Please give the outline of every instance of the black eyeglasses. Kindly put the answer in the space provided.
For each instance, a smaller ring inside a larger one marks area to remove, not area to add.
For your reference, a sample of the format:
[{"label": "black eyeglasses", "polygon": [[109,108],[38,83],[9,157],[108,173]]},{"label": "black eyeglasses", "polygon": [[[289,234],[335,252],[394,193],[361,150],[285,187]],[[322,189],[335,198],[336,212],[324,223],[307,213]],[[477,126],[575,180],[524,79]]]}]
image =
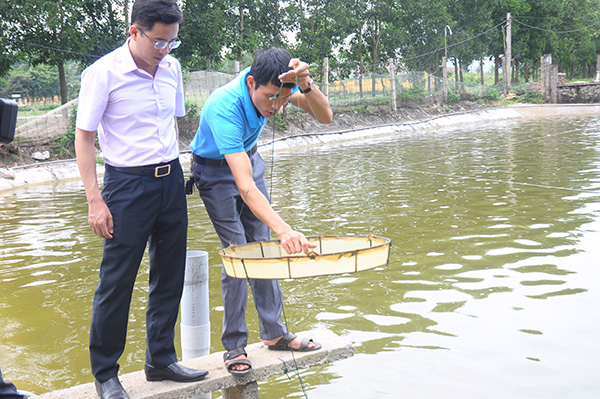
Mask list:
[{"label": "black eyeglasses", "polygon": [[168,47],[170,49],[168,50],[173,50],[181,45],[181,41],[177,39],[175,39],[169,42],[159,40],[155,40],[147,36],[144,31],[140,28],[136,26],[140,33],[146,37],[150,40],[154,42],[154,48],[162,50]]}]

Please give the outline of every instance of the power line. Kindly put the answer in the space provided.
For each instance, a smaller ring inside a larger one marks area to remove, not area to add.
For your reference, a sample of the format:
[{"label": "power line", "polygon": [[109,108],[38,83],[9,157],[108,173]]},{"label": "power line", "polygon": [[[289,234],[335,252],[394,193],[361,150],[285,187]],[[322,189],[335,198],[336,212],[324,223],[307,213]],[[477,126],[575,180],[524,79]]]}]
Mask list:
[{"label": "power line", "polygon": [[[473,40],[492,31],[506,22],[506,19],[491,28],[474,36],[468,38],[458,42],[452,44],[447,46],[447,48],[451,48],[465,43]],[[445,49],[446,48],[440,48],[417,56],[411,57],[403,58],[403,61],[407,61],[417,59],[436,53]]]},{"label": "power line", "polygon": [[73,54],[88,57],[95,58],[99,58],[102,56],[93,55],[67,50],[42,45],[23,41],[18,39],[14,39],[5,37],[2,37],[1,39],[30,46],[41,48],[48,50],[65,53]]},{"label": "power line", "polygon": [[556,31],[544,28],[533,26],[518,20],[513,17],[512,20],[513,21],[518,23],[529,28],[546,32],[550,33],[561,34],[580,32],[589,28],[600,24],[600,21],[599,21],[578,29],[563,31]]}]

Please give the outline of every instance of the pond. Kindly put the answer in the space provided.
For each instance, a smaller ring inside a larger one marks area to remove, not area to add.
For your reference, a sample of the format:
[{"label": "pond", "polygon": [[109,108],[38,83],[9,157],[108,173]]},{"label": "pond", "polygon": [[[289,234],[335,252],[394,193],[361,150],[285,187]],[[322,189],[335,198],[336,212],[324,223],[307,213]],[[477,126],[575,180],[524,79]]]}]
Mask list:
[{"label": "pond", "polygon": [[[360,273],[282,281],[285,315],[291,332],[325,327],[351,341],[357,353],[350,359],[301,371],[299,376],[279,376],[258,383],[262,398],[422,398],[441,397],[532,398],[597,397],[600,393],[600,344],[596,334],[600,324],[600,117],[572,117],[482,123],[432,130],[417,130],[388,137],[304,148],[265,156],[274,206],[291,225],[309,235],[365,235],[372,231],[393,241],[389,265]],[[87,206],[81,182],[70,181],[13,190],[0,194],[0,366],[6,378],[24,390],[41,393],[93,381],[89,368],[88,338],[93,294],[97,282],[102,243],[87,226]],[[188,200],[190,219],[188,249],[210,252],[211,352],[223,351],[220,341],[221,317],[219,243],[196,191]],[[145,353],[145,307],[148,288],[148,263],[146,257],[139,274],[131,309],[127,349],[120,362],[123,373],[141,370]],[[247,315],[251,342],[259,342],[257,314],[251,304]]]}]

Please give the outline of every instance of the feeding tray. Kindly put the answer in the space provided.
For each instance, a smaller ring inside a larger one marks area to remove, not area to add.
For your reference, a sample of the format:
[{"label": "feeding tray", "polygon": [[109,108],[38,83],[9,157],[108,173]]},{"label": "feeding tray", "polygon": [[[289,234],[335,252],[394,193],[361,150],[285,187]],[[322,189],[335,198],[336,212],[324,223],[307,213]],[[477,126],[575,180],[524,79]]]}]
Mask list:
[{"label": "feeding tray", "polygon": [[279,240],[265,241],[250,243],[237,246],[233,245],[219,251],[227,274],[231,277],[238,278],[269,279],[289,279],[334,274],[351,273],[370,269],[388,264],[391,242],[390,238],[380,237],[373,234],[366,236],[323,236],[307,237],[308,241],[318,245],[307,256],[303,253],[290,255],[283,249]]}]

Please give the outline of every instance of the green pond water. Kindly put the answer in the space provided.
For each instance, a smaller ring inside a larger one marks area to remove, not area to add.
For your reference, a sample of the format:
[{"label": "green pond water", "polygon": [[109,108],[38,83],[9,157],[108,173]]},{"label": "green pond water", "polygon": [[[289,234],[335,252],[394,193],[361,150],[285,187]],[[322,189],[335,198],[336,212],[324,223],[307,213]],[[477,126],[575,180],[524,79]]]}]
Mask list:
[{"label": "green pond water", "polygon": [[[300,371],[301,381],[294,375],[271,378],[258,383],[262,398],[534,398],[600,398],[600,210],[600,118],[574,117],[473,124],[434,130],[420,130],[367,140],[315,146],[264,157],[274,173],[267,179],[272,188],[273,206],[291,225],[309,235],[365,235],[372,231],[393,241],[389,265],[360,273],[282,281],[286,319],[291,332],[325,327],[351,341],[357,353],[352,358]],[[88,339],[93,293],[97,282],[102,243],[87,226],[87,205],[80,181],[34,186],[0,193],[0,367],[5,377],[22,389],[39,394],[93,381],[89,368]],[[190,218],[188,249],[210,252],[211,352],[220,351],[221,317],[219,243],[196,192],[188,200]],[[145,350],[145,307],[148,288],[148,258],[142,264],[131,308],[127,348],[121,360],[121,373],[142,369]],[[258,321],[252,304],[247,315],[251,342],[259,342]]]}]

